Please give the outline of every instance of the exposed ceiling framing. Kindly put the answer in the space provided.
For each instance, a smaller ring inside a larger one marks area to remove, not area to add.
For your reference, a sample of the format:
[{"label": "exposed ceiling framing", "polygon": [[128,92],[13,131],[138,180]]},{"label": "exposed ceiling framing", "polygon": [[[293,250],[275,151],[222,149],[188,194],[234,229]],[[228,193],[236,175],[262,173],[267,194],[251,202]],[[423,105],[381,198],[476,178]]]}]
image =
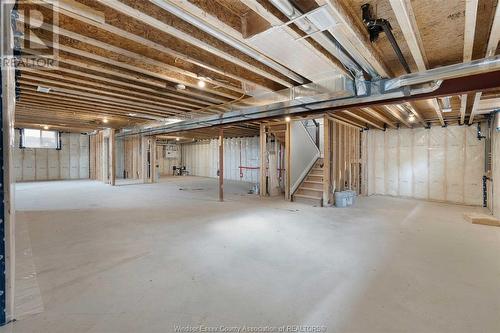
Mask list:
[{"label": "exposed ceiling framing", "polygon": [[[282,29],[300,49],[326,62],[341,75],[352,75],[330,49],[304,33],[297,21],[292,21],[269,0],[213,1],[190,0],[186,1],[162,0],[143,1],[121,0],[61,0],[58,21],[49,22],[35,17],[27,17],[20,10],[19,25],[25,28],[24,40],[31,45],[23,50],[23,60],[43,53],[38,47],[43,44],[56,55],[58,67],[51,69],[22,66],[20,83],[21,93],[16,115],[16,126],[31,127],[48,126],[57,129],[86,132],[109,127],[118,129],[133,126],[142,126],[152,122],[188,119],[220,114],[232,109],[233,104],[244,102],[246,98],[264,96],[309,82],[303,69],[292,65],[308,60],[298,58],[300,53],[288,55],[290,62],[272,57],[268,51],[259,49],[253,41],[255,37],[272,29]],[[500,37],[500,10],[496,0],[451,0],[447,2],[398,0],[305,0],[290,2],[304,14],[324,11],[336,24],[325,28],[321,38],[329,38],[341,44],[363,70],[389,78],[402,74],[402,68],[384,35],[371,44],[361,18],[361,5],[366,2],[371,4],[377,17],[389,20],[398,43],[413,72],[424,70],[498,54],[498,44]],[[348,109],[329,114],[334,118],[361,128],[389,128],[472,123],[484,119],[490,111],[500,106],[496,91],[468,95],[450,96],[451,110],[443,113],[441,101],[436,98],[388,105]],[[30,5],[47,17],[54,0],[44,0]],[[258,133],[258,123],[247,127],[233,127],[230,135]],[[38,87],[50,88],[48,93],[38,92]],[[20,9],[28,8],[25,2]]]}]

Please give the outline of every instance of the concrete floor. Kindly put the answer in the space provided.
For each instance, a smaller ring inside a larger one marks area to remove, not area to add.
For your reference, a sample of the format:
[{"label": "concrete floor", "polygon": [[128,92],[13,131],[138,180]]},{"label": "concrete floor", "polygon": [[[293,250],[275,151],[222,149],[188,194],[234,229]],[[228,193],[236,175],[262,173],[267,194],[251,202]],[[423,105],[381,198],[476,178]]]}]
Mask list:
[{"label": "concrete floor", "polygon": [[30,283],[17,283],[23,297],[18,305],[21,320],[2,328],[0,332],[41,332],[45,333],[114,332],[174,332],[176,326],[250,326],[271,328],[286,325],[318,325],[330,332],[469,332],[500,333],[500,228],[468,224],[461,217],[462,212],[481,210],[477,208],[384,197],[361,198],[354,207],[345,209],[317,208],[276,199],[263,199],[247,194],[248,184],[226,183],[226,203],[217,202],[216,180],[190,177],[166,179],[159,184],[121,186],[113,187],[90,181],[49,182],[17,184],[18,227],[18,262],[22,269],[17,278]]}]

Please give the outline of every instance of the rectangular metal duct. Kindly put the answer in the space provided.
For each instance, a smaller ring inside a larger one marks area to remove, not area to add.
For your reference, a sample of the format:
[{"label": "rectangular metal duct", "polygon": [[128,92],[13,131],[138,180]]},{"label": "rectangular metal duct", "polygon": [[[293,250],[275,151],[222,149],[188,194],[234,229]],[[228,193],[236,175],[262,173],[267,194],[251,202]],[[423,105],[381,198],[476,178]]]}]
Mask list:
[{"label": "rectangular metal duct", "polygon": [[313,82],[321,81],[338,74],[338,72],[333,64],[325,57],[321,57],[312,45],[303,40],[297,40],[288,33],[282,27],[273,27],[248,39],[247,42],[254,48],[283,65],[304,77]]}]

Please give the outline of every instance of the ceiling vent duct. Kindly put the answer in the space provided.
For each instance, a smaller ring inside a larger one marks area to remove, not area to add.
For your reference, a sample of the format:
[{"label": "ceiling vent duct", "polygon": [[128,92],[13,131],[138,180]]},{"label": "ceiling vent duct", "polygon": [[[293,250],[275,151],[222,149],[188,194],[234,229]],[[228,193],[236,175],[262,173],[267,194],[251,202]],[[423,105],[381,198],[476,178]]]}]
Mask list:
[{"label": "ceiling vent duct", "polygon": [[441,100],[442,108],[442,112],[446,113],[448,112],[452,112],[451,99],[448,95],[447,97],[442,97]]},{"label": "ceiling vent duct", "polygon": [[368,30],[370,36],[370,40],[372,43],[377,40],[381,32],[385,32],[385,33],[391,44],[400,62],[404,68],[407,73],[412,73],[407,62],[403,55],[401,50],[392,32],[392,28],[390,22],[385,19],[376,19],[372,17],[371,9],[369,4],[365,4],[361,6],[362,12],[362,18]]}]

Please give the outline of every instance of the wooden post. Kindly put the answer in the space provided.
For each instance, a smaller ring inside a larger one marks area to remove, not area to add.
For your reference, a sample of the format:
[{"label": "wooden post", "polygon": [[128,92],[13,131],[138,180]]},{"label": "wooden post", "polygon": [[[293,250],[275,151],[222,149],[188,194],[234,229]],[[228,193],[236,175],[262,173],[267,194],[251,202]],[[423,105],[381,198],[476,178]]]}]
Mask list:
[{"label": "wooden post", "polygon": [[147,183],[148,175],[148,162],[147,158],[148,148],[148,139],[146,136],[142,136],[141,139],[141,150],[142,148],[141,155],[141,161],[142,177],[143,183]]},{"label": "wooden post", "polygon": [[290,130],[291,132],[290,123],[288,122],[286,123],[285,142],[285,159],[286,167],[285,174],[286,178],[285,185],[285,199],[290,201],[292,200],[291,187],[291,164],[290,155],[291,147]]},{"label": "wooden post", "polygon": [[267,140],[265,124],[261,123],[260,126],[260,137],[259,135],[260,143],[260,195],[261,197],[266,196],[267,192],[266,177],[266,168],[267,170],[266,162]]},{"label": "wooden post", "polygon": [[116,178],[116,146],[115,129],[110,129],[109,140],[109,181],[110,185],[115,186]]},{"label": "wooden post", "polygon": [[331,143],[331,136],[330,121],[327,116],[325,116],[323,121],[324,125],[324,156],[323,163],[324,161],[323,168],[323,205],[325,206],[329,204],[330,193],[331,185]]},{"label": "wooden post", "polygon": [[151,183],[155,183],[157,180],[157,172],[156,166],[157,162],[156,153],[156,138],[152,136],[150,139],[150,179]]},{"label": "wooden post", "polygon": [[223,130],[222,126],[219,130],[219,201],[223,202],[223,194],[224,170],[224,137]]}]

